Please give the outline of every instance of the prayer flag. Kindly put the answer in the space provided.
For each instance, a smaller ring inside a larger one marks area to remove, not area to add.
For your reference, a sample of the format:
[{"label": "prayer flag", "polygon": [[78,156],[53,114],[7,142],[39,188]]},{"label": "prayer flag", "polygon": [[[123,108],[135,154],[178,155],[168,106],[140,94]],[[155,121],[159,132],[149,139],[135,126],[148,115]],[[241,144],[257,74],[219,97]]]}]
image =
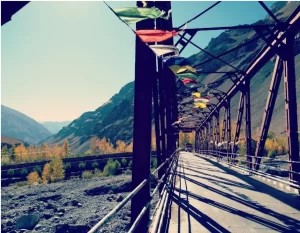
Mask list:
[{"label": "prayer flag", "polygon": [[176,30],[171,31],[157,30],[137,30],[136,33],[141,39],[143,41],[146,43],[157,42],[162,42],[171,38],[174,36],[178,35],[179,32],[174,31]]},{"label": "prayer flag", "polygon": [[202,97],[200,96],[202,95],[198,92],[193,92],[195,93],[192,93],[193,98],[197,97],[198,98]]},{"label": "prayer flag", "polygon": [[168,19],[170,15],[170,11],[166,16],[166,12],[164,11],[162,11],[155,7],[149,8],[129,7],[127,8],[120,8],[114,9],[115,14],[122,20],[126,22],[128,24],[133,24],[143,20],[150,19],[154,19],[159,18]]},{"label": "prayer flag", "polygon": [[178,56],[179,55],[179,51],[177,47],[176,46],[168,45],[150,45],[149,47],[152,49],[157,56],[161,56],[165,54],[172,53],[174,53],[175,56]]}]

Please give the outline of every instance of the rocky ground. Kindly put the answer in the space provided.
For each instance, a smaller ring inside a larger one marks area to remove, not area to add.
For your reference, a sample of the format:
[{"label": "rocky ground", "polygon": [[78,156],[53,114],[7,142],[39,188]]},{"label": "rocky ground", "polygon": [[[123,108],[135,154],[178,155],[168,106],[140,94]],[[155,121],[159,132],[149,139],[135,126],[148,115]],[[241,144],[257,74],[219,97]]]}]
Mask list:
[{"label": "rocky ground", "polygon": [[[86,232],[118,204],[130,192],[131,179],[131,175],[120,175],[112,177],[95,177],[87,180],[79,179],[64,181],[56,183],[44,185],[27,185],[22,187],[12,186],[1,188],[1,226],[2,232],[47,232],[51,233],[70,232]],[[127,232],[130,220],[130,202],[99,232]],[[152,212],[158,200],[156,195],[152,202]]]}]

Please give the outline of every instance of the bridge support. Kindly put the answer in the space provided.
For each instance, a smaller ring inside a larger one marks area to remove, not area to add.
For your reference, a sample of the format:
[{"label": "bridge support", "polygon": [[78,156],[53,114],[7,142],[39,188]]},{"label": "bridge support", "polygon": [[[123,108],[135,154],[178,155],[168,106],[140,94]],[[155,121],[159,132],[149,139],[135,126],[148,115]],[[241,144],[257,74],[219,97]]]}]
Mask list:
[{"label": "bridge support", "polygon": [[252,169],[252,146],[251,127],[251,115],[250,96],[250,81],[248,80],[246,80],[244,85],[245,91],[244,103],[245,107],[245,125],[246,123],[245,129],[246,147],[247,165],[250,170]]},{"label": "bridge support", "polygon": [[[288,153],[290,161],[295,161],[299,162],[299,148],[298,133],[297,110],[296,83],[295,72],[294,49],[294,34],[286,37],[286,47],[284,51],[285,52],[283,56],[284,64],[284,81],[285,103],[286,125],[286,130],[288,142]],[[290,180],[295,181],[300,183],[300,167],[300,163],[289,163],[290,176]]]},{"label": "bridge support", "polygon": [[243,90],[240,94],[240,97],[238,110],[236,126],[235,136],[234,138],[233,153],[236,153],[237,151],[237,146],[236,144],[239,140],[240,133],[243,116],[244,106],[244,94]]},{"label": "bridge support", "polygon": [[279,56],[277,56],[270,85],[269,92],[266,104],[262,122],[260,130],[260,134],[258,142],[255,153],[255,162],[252,167],[256,170],[259,170],[261,159],[263,155],[265,143],[269,129],[270,124],[275,104],[282,75],[283,65],[282,67],[282,62]]},{"label": "bridge support", "polygon": [[[135,74],[135,85],[134,108],[134,118],[133,141],[133,157],[132,180],[132,189],[136,188],[144,179],[148,179],[150,175],[151,145],[152,99],[152,93],[153,79],[156,75],[156,57],[149,47],[137,37],[136,40]],[[150,181],[132,198],[131,207],[131,221],[134,222],[134,221],[140,213],[143,208],[150,200]],[[148,209],[137,227],[136,232],[146,232],[149,220],[149,209]],[[136,24],[137,30],[148,29],[154,29],[154,20],[144,20]],[[137,7],[142,7],[142,2],[137,2]],[[153,7],[153,2],[148,2],[148,7]]]}]

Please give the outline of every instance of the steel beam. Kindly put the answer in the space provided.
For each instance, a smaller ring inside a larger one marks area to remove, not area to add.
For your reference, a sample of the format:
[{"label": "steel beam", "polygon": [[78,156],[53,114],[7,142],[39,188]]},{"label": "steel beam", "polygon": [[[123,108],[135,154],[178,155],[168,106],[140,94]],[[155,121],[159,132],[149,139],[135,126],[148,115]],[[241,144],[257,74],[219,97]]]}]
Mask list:
[{"label": "steel beam", "polygon": [[259,157],[263,156],[263,154],[265,143],[269,129],[270,124],[275,104],[282,75],[283,67],[281,59],[277,56],[274,68],[268,95],[264,113],[263,118],[260,129],[260,134],[257,145],[255,153],[255,161],[254,166],[253,166],[255,170],[259,170],[259,168],[261,160]]},{"label": "steel beam", "polygon": [[[299,146],[298,133],[297,110],[296,83],[295,71],[294,50],[294,36],[290,36],[286,38],[286,44],[285,53],[283,57],[284,75],[284,81],[285,103],[286,125],[286,130],[288,142],[288,149],[289,161],[294,161],[299,162]],[[300,171],[300,163],[290,163],[289,168],[290,172],[294,172],[299,173]],[[300,183],[300,174],[290,173],[290,180],[295,181]]]},{"label": "steel beam", "polygon": [[[150,178],[151,142],[152,108],[152,93],[153,79],[156,75],[156,57],[149,47],[136,36],[135,74],[134,112],[133,146],[133,157],[132,180],[132,189],[134,189],[146,179]],[[150,181],[132,198],[131,205],[131,220],[133,223],[144,207],[150,200]],[[150,212],[148,208],[137,227],[137,232],[146,232],[148,223],[149,222]],[[137,30],[150,29],[154,29],[154,21],[150,19],[136,23]],[[138,7],[142,7],[142,2],[137,2]],[[148,7],[152,7],[153,6],[151,2],[149,2]]]},{"label": "steel beam", "polygon": [[250,95],[250,81],[248,80],[246,80],[244,85],[245,91],[244,103],[245,107],[244,106],[245,114],[245,132],[246,144],[246,148],[247,164],[249,169],[252,169],[252,151],[251,140],[252,142],[251,133],[251,114]]},{"label": "steel beam", "polygon": [[235,136],[234,137],[233,153],[235,153],[237,152],[237,148],[236,143],[238,142],[240,134],[241,126],[243,117],[244,107],[244,93],[242,92],[241,91],[240,96],[239,105],[238,110],[236,126]]}]

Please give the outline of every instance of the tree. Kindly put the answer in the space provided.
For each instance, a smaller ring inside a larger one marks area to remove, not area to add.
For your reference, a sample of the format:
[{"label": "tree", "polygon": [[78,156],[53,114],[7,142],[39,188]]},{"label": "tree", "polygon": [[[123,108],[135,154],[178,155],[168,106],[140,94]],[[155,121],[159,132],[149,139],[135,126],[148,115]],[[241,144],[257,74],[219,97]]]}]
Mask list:
[{"label": "tree", "polygon": [[39,183],[40,182],[40,178],[38,173],[36,172],[32,172],[28,175],[27,180],[29,184]]},{"label": "tree", "polygon": [[64,152],[64,156],[67,156],[69,153],[69,142],[67,138],[64,142],[63,147]]},{"label": "tree", "polygon": [[122,153],[126,152],[126,147],[127,147],[125,142],[120,140],[119,139],[116,143],[117,146],[115,152],[118,153]]},{"label": "tree", "polygon": [[28,157],[27,151],[24,145],[22,144],[21,144],[15,148],[15,151],[16,161],[20,162],[25,161],[27,161]]},{"label": "tree", "polygon": [[42,180],[43,184],[47,184],[50,180],[50,176],[51,170],[50,163],[46,163],[44,166],[43,172],[42,175]]},{"label": "tree", "polygon": [[53,160],[50,163],[51,172],[50,177],[51,182],[59,181],[64,179],[65,177],[65,171],[63,166],[63,162],[61,158],[59,156],[55,156]]}]

